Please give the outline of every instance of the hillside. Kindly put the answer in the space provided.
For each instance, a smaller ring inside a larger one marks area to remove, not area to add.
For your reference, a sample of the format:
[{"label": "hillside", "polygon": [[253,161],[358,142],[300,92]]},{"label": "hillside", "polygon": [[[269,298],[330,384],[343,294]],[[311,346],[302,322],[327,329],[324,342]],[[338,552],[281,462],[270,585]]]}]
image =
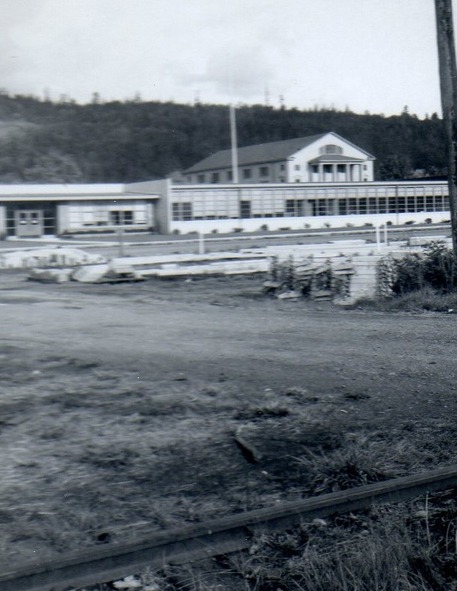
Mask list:
[{"label": "hillside", "polygon": [[[80,105],[64,98],[58,102],[23,96],[11,96],[4,91],[0,96],[0,183],[79,182],[125,182],[162,178],[177,170],[182,170],[214,152],[230,146],[228,107],[219,105],[188,105],[135,100],[123,102],[103,102],[95,95],[91,104]],[[238,142],[239,146],[334,131],[376,156],[376,178],[382,181],[410,177],[417,168],[429,175],[443,174],[446,164],[444,133],[442,122],[436,114],[422,120],[404,110],[401,115],[389,117],[328,109],[300,110],[254,105],[237,108]]]}]

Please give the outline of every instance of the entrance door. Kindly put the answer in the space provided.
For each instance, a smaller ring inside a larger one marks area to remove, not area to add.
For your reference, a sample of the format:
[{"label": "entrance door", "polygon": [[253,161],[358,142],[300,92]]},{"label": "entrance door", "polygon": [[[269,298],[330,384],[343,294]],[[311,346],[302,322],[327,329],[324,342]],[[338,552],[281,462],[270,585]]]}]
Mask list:
[{"label": "entrance door", "polygon": [[17,237],[39,237],[43,235],[43,213],[39,210],[20,210],[15,212],[15,228]]}]

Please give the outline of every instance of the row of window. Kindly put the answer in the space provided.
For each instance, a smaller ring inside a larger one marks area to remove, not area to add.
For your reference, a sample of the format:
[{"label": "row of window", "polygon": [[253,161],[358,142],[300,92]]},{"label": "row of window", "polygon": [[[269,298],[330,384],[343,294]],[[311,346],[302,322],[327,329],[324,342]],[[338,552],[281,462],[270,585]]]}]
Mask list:
[{"label": "row of window", "polygon": [[151,204],[139,201],[124,203],[119,203],[115,205],[108,203],[104,203],[88,202],[67,204],[66,209],[65,222],[68,228],[74,229],[80,226],[90,227],[109,226],[138,226],[148,224],[151,217]]},{"label": "row of window", "polygon": [[[197,174],[197,182],[200,184],[204,184],[208,182],[214,184],[233,181],[233,173],[231,169],[223,172],[212,172],[207,175],[204,173]],[[247,181],[251,180],[253,177],[254,170],[251,168],[241,168],[241,179]],[[258,170],[258,176],[262,179],[269,179],[271,170],[269,166],[261,166]],[[279,164],[279,171],[285,171],[285,164]],[[192,182],[192,177],[188,177],[189,182]],[[300,169],[296,167],[296,171]]]},{"label": "row of window", "polygon": [[[291,217],[341,215],[405,213],[449,211],[449,201],[447,196],[439,195],[418,195],[406,197],[352,198],[330,199],[286,199],[283,203],[281,208],[273,207],[268,210],[259,208],[259,203],[248,200],[240,200],[237,214],[242,218],[261,217]],[[233,207],[227,208],[224,213],[218,203],[218,213],[204,214],[200,203],[196,211],[193,202],[181,202],[172,204],[172,220],[177,221],[188,221],[198,219],[218,219],[235,218]]]},{"label": "row of window", "polygon": [[[204,184],[208,182],[211,184],[215,184],[227,182],[232,182],[233,178],[232,170],[228,170],[223,172],[217,171],[206,174],[204,173],[197,174],[197,183]],[[350,174],[350,165],[346,164],[322,164],[322,172],[326,178],[335,172],[340,179],[344,174],[343,180],[345,180],[345,175]],[[269,166],[262,166],[258,168],[258,177],[261,181],[270,179],[271,170]],[[254,177],[254,169],[250,168],[241,168],[241,181],[251,181]],[[319,164],[312,164],[311,169],[313,175],[319,174]],[[302,167],[300,164],[294,164],[294,171],[300,172]],[[279,171],[285,171],[285,164],[280,164]],[[279,176],[279,182],[285,182],[285,176]],[[367,166],[365,163],[362,170],[367,171]],[[190,175],[187,180],[192,183],[192,178]]]}]

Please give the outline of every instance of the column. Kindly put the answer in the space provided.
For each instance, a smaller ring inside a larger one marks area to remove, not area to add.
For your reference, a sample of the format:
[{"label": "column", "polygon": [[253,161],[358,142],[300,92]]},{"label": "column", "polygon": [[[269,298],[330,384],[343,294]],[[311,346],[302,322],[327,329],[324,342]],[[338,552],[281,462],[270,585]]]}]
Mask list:
[{"label": "column", "polygon": [[7,229],[6,216],[7,218],[6,211],[6,205],[2,205],[1,207],[0,205],[0,236],[2,237],[6,237],[7,233]]},{"label": "column", "polygon": [[336,182],[338,180],[337,173],[338,175],[337,168],[337,164],[333,164],[332,167],[332,182]]}]

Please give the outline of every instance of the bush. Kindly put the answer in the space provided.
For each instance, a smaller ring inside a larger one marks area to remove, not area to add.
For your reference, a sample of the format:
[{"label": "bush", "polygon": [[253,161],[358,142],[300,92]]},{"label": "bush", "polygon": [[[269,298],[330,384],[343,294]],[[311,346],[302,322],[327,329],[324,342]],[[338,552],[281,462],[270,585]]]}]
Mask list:
[{"label": "bush", "polygon": [[408,254],[401,259],[396,259],[391,256],[384,257],[378,264],[377,271],[377,282],[379,295],[384,296],[401,295],[429,288],[442,293],[449,293],[457,290],[457,260],[453,252],[443,242],[434,242],[425,248],[423,253],[416,253]]}]

